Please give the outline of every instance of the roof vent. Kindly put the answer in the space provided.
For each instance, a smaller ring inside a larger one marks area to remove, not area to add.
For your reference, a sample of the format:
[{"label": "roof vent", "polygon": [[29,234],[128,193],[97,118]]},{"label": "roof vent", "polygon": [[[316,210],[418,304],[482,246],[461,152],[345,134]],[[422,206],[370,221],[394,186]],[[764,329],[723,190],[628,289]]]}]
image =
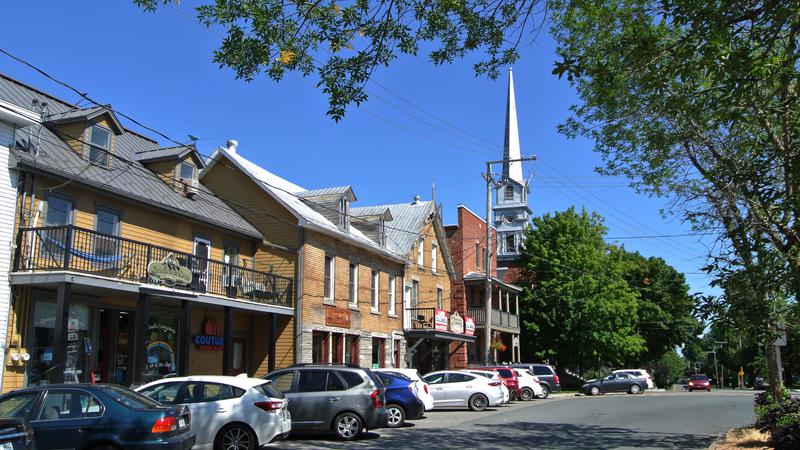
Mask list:
[{"label": "roof vent", "polygon": [[414,195],[414,201],[413,199],[412,205],[419,205],[421,202],[421,197],[420,195],[416,195],[415,197]]},{"label": "roof vent", "polygon": [[232,153],[236,153],[237,147],[239,142],[233,139],[231,139],[227,141],[227,150]]}]

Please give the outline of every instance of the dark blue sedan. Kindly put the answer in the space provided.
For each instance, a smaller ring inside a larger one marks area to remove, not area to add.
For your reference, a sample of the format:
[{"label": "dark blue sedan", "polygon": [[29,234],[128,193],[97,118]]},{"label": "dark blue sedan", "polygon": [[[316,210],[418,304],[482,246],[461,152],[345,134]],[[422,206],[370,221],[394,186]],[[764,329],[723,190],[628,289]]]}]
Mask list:
[{"label": "dark blue sedan", "polygon": [[165,406],[123,387],[112,385],[80,384],[63,384],[38,386],[13,391],[0,397],[0,416],[26,419],[33,429],[38,450],[63,448],[86,449],[153,449],[188,450],[194,445],[195,435],[190,429],[190,414],[185,406]]},{"label": "dark blue sedan", "polygon": [[388,421],[387,426],[391,428],[397,428],[403,426],[406,419],[415,419],[423,417],[424,411],[424,405],[415,392],[415,382],[406,376],[399,373],[389,372],[375,372],[385,387],[386,409],[388,413]]}]

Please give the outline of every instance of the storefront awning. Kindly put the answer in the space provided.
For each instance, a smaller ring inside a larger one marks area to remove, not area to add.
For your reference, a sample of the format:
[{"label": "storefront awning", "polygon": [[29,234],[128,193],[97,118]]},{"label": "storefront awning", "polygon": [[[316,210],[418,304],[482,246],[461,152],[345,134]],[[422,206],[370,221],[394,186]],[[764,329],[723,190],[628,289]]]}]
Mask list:
[{"label": "storefront awning", "polygon": [[420,339],[443,340],[461,342],[475,342],[476,338],[474,335],[470,336],[467,335],[432,329],[407,329],[405,333],[406,338]]}]

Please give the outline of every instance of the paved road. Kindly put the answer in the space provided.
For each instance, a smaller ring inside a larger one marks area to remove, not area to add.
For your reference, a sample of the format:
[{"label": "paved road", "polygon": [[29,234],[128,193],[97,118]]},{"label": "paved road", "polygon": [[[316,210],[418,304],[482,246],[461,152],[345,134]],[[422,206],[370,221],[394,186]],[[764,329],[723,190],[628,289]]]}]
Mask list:
[{"label": "paved road", "polygon": [[575,397],[522,402],[481,413],[466,411],[435,411],[427,413],[427,417],[401,429],[390,430],[384,429],[368,433],[358,442],[344,443],[324,437],[295,438],[269,446],[290,449],[301,448],[324,449],[509,449],[567,449],[571,450],[608,449],[705,449],[719,434],[732,427],[747,425],[753,421],[752,406],[753,392],[647,393],[639,396],[613,395],[594,397]]}]

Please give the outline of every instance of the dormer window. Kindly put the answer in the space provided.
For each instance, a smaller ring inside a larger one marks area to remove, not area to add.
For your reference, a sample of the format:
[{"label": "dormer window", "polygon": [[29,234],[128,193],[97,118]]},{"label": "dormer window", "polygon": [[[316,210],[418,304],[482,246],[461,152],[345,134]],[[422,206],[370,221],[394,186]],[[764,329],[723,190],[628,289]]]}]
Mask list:
[{"label": "dormer window", "polygon": [[192,165],[186,162],[181,162],[179,165],[179,176],[181,180],[185,180],[190,181],[195,179],[195,172],[196,168]]},{"label": "dormer window", "polygon": [[342,197],[339,201],[339,227],[345,230],[349,230],[349,202],[346,197]]},{"label": "dormer window", "polygon": [[111,131],[98,125],[93,125],[90,129],[90,145],[88,153],[88,158],[91,163],[94,164],[106,167],[108,166],[108,157],[111,146]]},{"label": "dormer window", "polygon": [[379,223],[379,243],[380,245],[385,247],[386,245],[386,229],[385,220],[380,218]]}]

